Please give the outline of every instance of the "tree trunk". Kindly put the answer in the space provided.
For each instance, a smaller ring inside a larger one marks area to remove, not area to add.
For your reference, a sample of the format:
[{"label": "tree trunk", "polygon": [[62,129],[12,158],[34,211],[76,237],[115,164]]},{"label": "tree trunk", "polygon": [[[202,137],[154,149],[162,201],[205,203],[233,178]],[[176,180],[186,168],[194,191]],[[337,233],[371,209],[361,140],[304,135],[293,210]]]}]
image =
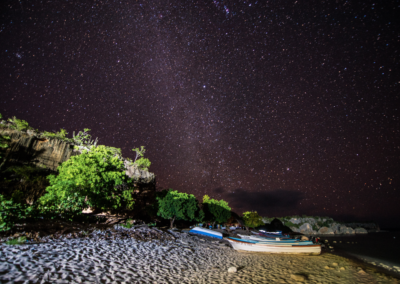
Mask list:
[{"label": "tree trunk", "polygon": [[171,220],[170,218],[170,229],[174,228],[173,227],[173,224],[175,219],[175,215]]},{"label": "tree trunk", "polygon": [[215,220],[212,224],[212,228],[214,228],[215,222]]}]

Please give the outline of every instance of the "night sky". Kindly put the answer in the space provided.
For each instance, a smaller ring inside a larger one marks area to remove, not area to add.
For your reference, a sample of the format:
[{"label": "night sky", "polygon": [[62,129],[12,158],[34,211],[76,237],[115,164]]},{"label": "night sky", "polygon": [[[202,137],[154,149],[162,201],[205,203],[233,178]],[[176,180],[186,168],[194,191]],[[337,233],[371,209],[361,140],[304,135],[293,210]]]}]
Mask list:
[{"label": "night sky", "polygon": [[99,137],[99,144],[121,148],[124,156],[134,158],[133,148],[143,145],[147,150],[145,155],[152,163],[150,171],[156,174],[158,188],[171,188],[196,195],[200,200],[205,193],[212,198],[227,200],[234,211],[256,210],[262,216],[312,215],[329,216],[344,221],[376,221],[383,226],[400,226],[400,200],[399,177],[400,161],[399,106],[400,82],[399,61],[400,35],[400,1],[242,1],[135,0],[123,1],[15,1],[1,1],[0,8],[0,111],[6,119],[12,116],[28,121],[34,128],[50,131],[65,128],[72,138],[72,132],[90,128],[93,137]]}]

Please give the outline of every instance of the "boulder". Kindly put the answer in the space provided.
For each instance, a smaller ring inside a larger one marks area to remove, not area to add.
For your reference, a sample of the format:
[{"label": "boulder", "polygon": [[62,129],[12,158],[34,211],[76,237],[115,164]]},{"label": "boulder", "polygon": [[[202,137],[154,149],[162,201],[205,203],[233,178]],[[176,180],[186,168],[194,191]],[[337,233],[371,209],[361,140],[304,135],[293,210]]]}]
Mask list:
[{"label": "boulder", "polygon": [[294,232],[300,233],[300,229],[296,227],[290,227],[290,229]]},{"label": "boulder", "polygon": [[338,232],[340,225],[341,227],[341,225],[335,222],[331,224],[330,227],[332,230],[332,231],[336,233],[337,230]]},{"label": "boulder", "polygon": [[321,227],[318,232],[320,234],[334,234],[334,232],[331,228],[325,227]]},{"label": "boulder", "polygon": [[336,234],[355,234],[355,233],[354,229],[342,225],[342,226],[339,227],[339,230],[335,231]]},{"label": "boulder", "polygon": [[311,234],[313,233],[313,229],[311,225],[309,223],[305,223],[301,225],[299,229],[300,231],[300,233],[305,234]]},{"label": "boulder", "polygon": [[302,219],[300,218],[292,218],[288,221],[294,224],[298,224],[302,223]]},{"label": "boulder", "polygon": [[355,231],[355,234],[367,234],[368,232],[366,229],[362,228],[357,228],[353,231]]}]

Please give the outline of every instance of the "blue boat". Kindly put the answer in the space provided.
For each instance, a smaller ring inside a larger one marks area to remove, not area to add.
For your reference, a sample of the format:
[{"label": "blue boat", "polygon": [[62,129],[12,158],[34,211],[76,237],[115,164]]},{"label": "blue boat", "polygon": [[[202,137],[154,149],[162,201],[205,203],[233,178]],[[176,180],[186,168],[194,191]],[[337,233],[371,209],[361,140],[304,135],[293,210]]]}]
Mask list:
[{"label": "blue boat", "polygon": [[195,227],[189,231],[189,233],[206,236],[215,238],[222,239],[223,237],[222,233],[217,232],[212,230],[198,227]]}]

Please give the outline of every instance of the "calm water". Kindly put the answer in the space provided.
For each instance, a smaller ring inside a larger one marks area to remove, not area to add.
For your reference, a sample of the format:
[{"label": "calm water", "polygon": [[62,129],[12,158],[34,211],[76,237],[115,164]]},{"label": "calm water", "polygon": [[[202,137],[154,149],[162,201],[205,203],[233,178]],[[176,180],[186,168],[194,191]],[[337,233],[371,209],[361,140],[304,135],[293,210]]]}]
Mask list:
[{"label": "calm water", "polygon": [[[365,260],[368,262],[382,263],[391,267],[395,266],[400,267],[400,231],[394,232],[387,232],[371,233],[364,235],[321,236],[322,240],[328,239],[331,246],[334,247],[335,252],[345,255],[348,254]],[[334,240],[338,243],[333,243]]]}]

